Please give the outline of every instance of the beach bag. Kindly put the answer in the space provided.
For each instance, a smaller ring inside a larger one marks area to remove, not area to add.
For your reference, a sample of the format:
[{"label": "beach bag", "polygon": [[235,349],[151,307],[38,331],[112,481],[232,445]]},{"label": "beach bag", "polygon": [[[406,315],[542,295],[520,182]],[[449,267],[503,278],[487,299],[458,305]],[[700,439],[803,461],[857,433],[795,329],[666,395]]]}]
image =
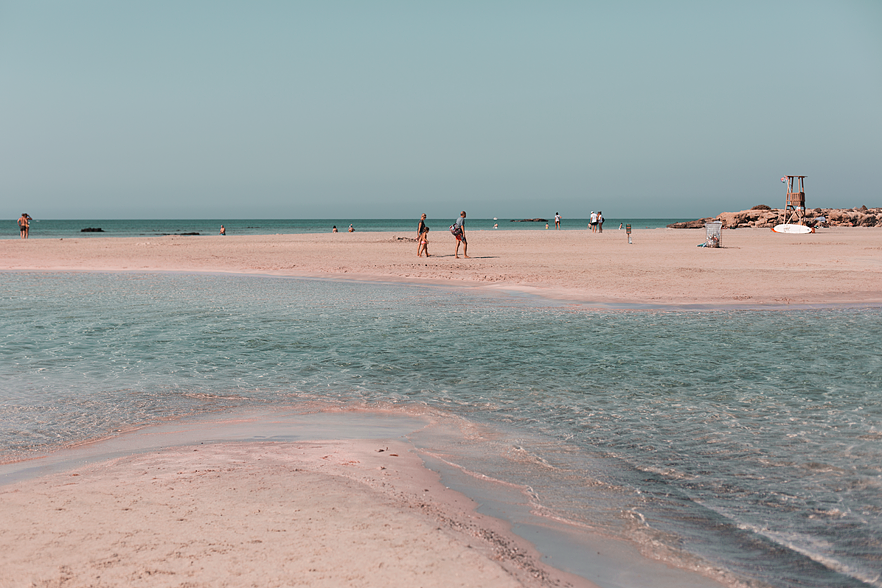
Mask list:
[{"label": "beach bag", "polygon": [[455,236],[457,236],[462,233],[462,229],[455,224],[449,227],[450,232]]}]

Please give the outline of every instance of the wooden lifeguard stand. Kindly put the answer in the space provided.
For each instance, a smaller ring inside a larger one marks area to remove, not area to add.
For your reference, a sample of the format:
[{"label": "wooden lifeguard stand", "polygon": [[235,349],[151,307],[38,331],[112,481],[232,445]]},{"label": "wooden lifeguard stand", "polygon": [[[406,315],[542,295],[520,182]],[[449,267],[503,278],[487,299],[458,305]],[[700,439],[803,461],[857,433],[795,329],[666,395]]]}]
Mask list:
[{"label": "wooden lifeguard stand", "polygon": [[786,205],[784,211],[784,224],[805,224],[806,209],[805,202],[804,179],[807,176],[799,176],[789,175],[781,179],[787,183],[787,192]]}]

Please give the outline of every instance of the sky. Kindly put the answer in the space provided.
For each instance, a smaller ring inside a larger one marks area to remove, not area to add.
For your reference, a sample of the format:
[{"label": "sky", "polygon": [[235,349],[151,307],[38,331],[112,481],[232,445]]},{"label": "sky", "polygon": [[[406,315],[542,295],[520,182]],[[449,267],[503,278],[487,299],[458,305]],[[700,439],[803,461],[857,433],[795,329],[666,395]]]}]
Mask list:
[{"label": "sky", "polygon": [[17,218],[24,210],[36,219],[195,218],[379,218],[454,217],[463,209],[473,218],[585,217],[599,209],[609,218],[698,218],[760,205],[784,206],[783,175],[804,175],[808,207],[882,206],[882,58],[882,2],[876,1],[480,1],[307,1],[0,1],[0,218]]}]

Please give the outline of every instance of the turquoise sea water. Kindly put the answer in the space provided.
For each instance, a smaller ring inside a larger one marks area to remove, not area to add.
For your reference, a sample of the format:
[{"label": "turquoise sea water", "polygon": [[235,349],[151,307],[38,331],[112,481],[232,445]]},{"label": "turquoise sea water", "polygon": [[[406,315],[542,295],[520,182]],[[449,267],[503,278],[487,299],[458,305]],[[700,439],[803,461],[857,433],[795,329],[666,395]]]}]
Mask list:
[{"label": "turquoise sea water", "polygon": [[465,289],[245,276],[4,272],[0,292],[0,460],[36,455],[129,428],[179,417],[260,407],[367,406],[401,411],[430,410],[495,433],[464,436],[459,445],[444,447],[445,456],[468,470],[530,488],[539,511],[633,543],[653,557],[710,573],[731,586],[882,586],[882,409],[879,402],[882,367],[882,312],[879,308],[784,311],[597,310],[588,306]]},{"label": "turquoise sea water", "polygon": [[[353,223],[355,231],[415,233],[419,219],[362,219],[342,218],[338,219],[257,219],[145,220],[45,220],[37,219],[31,223],[30,238],[128,237],[174,235],[197,233],[201,235],[217,235],[221,224],[225,226],[228,235],[299,234],[329,232],[335,224],[340,231],[348,230],[349,225]],[[496,223],[500,229],[515,230],[545,230],[545,223],[523,222],[513,222],[509,219],[469,219],[466,227],[471,230],[492,229]],[[660,228],[685,219],[608,219],[604,224],[605,229],[616,229],[620,223],[631,224],[634,229]],[[0,238],[20,238],[15,218],[0,226]],[[566,230],[585,230],[589,224],[587,219],[564,219],[561,227]],[[454,222],[454,218],[428,219],[427,225],[434,230],[444,229]],[[102,232],[80,232],[85,228],[101,228]],[[554,227],[552,214],[549,226]]]}]

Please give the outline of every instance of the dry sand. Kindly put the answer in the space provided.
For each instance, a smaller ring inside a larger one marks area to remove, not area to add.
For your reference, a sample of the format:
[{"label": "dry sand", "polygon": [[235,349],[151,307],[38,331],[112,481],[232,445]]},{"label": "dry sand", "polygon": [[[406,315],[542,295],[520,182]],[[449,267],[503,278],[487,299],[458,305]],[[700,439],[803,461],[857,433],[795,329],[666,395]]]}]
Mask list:
[{"label": "dry sand", "polygon": [[0,240],[0,269],[171,271],[202,271],[440,282],[523,290],[550,297],[601,303],[743,305],[882,303],[882,230],[875,228],[835,228],[808,235],[780,235],[765,229],[724,230],[722,249],[696,248],[703,239],[703,231],[662,229],[635,230],[631,246],[623,230],[608,230],[600,235],[584,231],[468,231],[471,259],[454,259],[454,239],[445,230],[432,234],[429,258],[417,258],[413,236],[387,233],[351,233],[257,236],[175,236],[152,238],[107,238]]},{"label": "dry sand", "polygon": [[354,441],[197,445],[135,455],[0,487],[0,586],[59,586],[70,587],[129,586],[186,586],[441,587],[594,586],[588,582],[544,566],[528,544],[512,535],[500,521],[476,513],[470,499],[441,485],[404,442]]}]

